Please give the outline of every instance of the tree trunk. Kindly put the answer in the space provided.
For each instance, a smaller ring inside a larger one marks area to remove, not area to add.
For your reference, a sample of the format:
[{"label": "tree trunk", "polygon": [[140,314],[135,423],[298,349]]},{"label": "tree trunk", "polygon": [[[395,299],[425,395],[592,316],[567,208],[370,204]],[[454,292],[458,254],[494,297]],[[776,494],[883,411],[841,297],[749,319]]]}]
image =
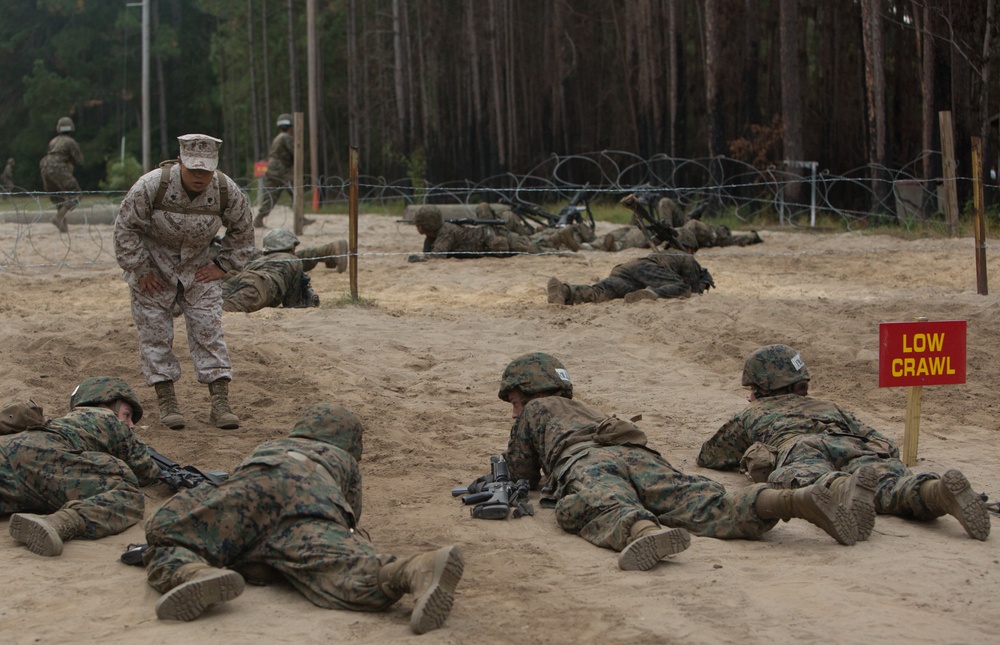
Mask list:
[{"label": "tree trunk", "polygon": [[247,50],[249,74],[250,97],[249,95],[251,131],[250,131],[253,159],[258,161],[261,157],[260,132],[257,107],[258,99],[258,93],[256,89],[256,81],[253,32],[252,25],[252,0],[247,0],[246,6],[247,10],[246,23]]},{"label": "tree trunk", "polygon": [[[805,161],[803,148],[801,82],[799,59],[798,38],[800,32],[797,0],[780,0],[779,30],[780,34],[780,79],[784,159],[796,162]],[[798,202],[801,191],[801,183],[794,181],[787,186],[785,193],[786,200],[793,203]],[[801,175],[801,169],[793,166],[786,169],[792,175]]]},{"label": "tree trunk", "polygon": [[885,208],[890,189],[885,171],[885,156],[886,140],[884,46],[882,30],[882,0],[862,0],[863,41],[865,57],[865,83],[867,100],[868,144],[871,188],[874,200],[871,210],[881,210]]},{"label": "tree trunk", "polygon": [[[271,107],[271,95],[269,79],[270,58],[268,52],[268,34],[267,29],[268,21],[267,0],[261,0],[261,33],[263,66],[262,64],[264,89],[263,92],[264,101],[263,132],[269,134],[271,126],[271,118],[277,115],[272,114]],[[268,137],[265,134],[264,141],[266,146]]]},{"label": "tree trunk", "polygon": [[287,36],[289,69],[288,73],[290,88],[290,99],[292,112],[302,112],[301,105],[299,98],[297,78],[297,59],[295,45],[296,40],[295,33],[295,16],[293,4],[295,0],[287,0],[288,31]]},{"label": "tree trunk", "polygon": [[721,106],[721,93],[718,85],[719,79],[721,59],[719,36],[719,11],[718,0],[705,0],[704,35],[705,42],[704,67],[707,119],[707,149],[709,157],[715,157],[723,154],[723,116]]}]

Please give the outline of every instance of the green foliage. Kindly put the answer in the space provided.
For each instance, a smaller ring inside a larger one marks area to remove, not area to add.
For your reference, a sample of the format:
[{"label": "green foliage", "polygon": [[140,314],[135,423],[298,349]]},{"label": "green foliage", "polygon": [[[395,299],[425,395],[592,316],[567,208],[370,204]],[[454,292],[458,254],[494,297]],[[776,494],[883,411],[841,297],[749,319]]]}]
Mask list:
[{"label": "green foliage", "polygon": [[127,191],[135,182],[140,177],[144,174],[141,163],[134,157],[130,156],[126,156],[123,160],[108,160],[106,168],[106,180],[100,180],[99,185],[102,190],[115,191]]}]

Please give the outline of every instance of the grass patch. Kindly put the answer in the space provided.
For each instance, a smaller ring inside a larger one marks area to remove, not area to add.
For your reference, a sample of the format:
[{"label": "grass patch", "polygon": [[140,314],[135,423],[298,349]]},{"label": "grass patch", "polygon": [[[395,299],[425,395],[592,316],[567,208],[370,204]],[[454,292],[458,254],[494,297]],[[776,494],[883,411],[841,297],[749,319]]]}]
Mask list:
[{"label": "grass patch", "polygon": [[330,308],[344,308],[352,306],[364,308],[368,309],[377,308],[377,304],[375,300],[363,297],[353,298],[350,293],[342,293],[332,298],[324,298],[321,300],[320,307],[325,309]]}]

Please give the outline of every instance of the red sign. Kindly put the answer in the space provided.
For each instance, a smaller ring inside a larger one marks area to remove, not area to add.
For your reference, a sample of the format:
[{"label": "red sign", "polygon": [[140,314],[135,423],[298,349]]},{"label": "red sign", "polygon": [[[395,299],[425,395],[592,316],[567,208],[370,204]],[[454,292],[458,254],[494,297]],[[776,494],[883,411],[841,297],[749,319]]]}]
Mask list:
[{"label": "red sign", "polygon": [[256,161],[254,164],[254,177],[257,178],[264,177],[268,168],[268,161]]},{"label": "red sign", "polygon": [[914,322],[902,323],[881,323],[879,329],[879,387],[918,386],[952,384],[964,384],[966,380],[966,320],[956,321]]}]

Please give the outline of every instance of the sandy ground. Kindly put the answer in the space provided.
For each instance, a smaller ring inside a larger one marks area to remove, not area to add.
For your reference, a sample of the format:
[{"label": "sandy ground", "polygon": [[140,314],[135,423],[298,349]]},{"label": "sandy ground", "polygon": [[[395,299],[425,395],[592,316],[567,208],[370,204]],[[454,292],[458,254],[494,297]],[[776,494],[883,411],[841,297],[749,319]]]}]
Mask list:
[{"label": "sandy ground", "polygon": [[[244,595],[188,624],[160,622],[152,610],[158,594],[145,584],[143,571],[117,561],[127,544],[144,541],[141,525],[96,542],[71,541],[60,558],[37,557],[7,538],[7,520],[0,521],[0,567],[8,584],[0,610],[4,643],[380,643],[619,642],[642,643],[995,642],[1000,631],[1000,554],[996,534],[984,543],[968,539],[954,518],[921,523],[881,516],[870,541],[844,548],[805,521],[782,523],[757,542],[694,538],[690,549],[647,573],[618,571],[615,555],[559,530],[552,511],[536,507],[536,516],[497,522],[474,520],[449,491],[488,470],[488,456],[505,448],[511,408],[496,397],[500,373],[510,359],[526,351],[547,351],[562,359],[574,378],[577,398],[620,416],[640,414],[651,444],[680,468],[742,487],[743,475],[699,469],[694,463],[700,443],[746,402],[739,380],[744,356],[760,345],[783,341],[799,348],[813,375],[812,394],[835,400],[901,442],[907,390],[877,388],[879,322],[913,320],[968,320],[968,384],[924,388],[918,472],[962,468],[977,489],[1000,498],[1000,405],[995,388],[1000,379],[999,284],[990,296],[977,296],[972,238],[907,241],[887,236],[813,233],[793,229],[761,231],[765,245],[701,251],[697,257],[714,275],[718,289],[687,300],[556,306],[546,304],[545,281],[552,275],[576,283],[593,282],[639,251],[407,263],[422,241],[411,227],[369,214],[359,224],[358,290],[373,306],[333,306],[349,289],[349,275],[320,267],[313,272],[314,287],[325,301],[320,308],[225,315],[224,326],[235,369],[231,400],[243,426],[234,432],[208,426],[208,389],[195,382],[181,324],[175,342],[184,372],[177,388],[189,425],[179,432],[158,425],[154,392],[142,384],[127,289],[114,262],[110,225],[74,226],[68,238],[48,224],[0,224],[1,401],[34,397],[50,416],[65,413],[71,388],[88,375],[116,374],[135,384],[147,413],[137,430],[146,442],[181,462],[229,471],[260,442],[284,435],[306,404],[339,401],[356,411],[366,423],[364,525],[380,550],[403,555],[448,544],[461,544],[468,562],[452,614],[443,629],[418,638],[408,629],[409,597],[383,614],[366,614],[316,609],[289,586],[249,587]],[[329,215],[307,228],[304,244],[347,237],[347,218]],[[147,517],[170,493],[163,484],[147,489]]]}]

